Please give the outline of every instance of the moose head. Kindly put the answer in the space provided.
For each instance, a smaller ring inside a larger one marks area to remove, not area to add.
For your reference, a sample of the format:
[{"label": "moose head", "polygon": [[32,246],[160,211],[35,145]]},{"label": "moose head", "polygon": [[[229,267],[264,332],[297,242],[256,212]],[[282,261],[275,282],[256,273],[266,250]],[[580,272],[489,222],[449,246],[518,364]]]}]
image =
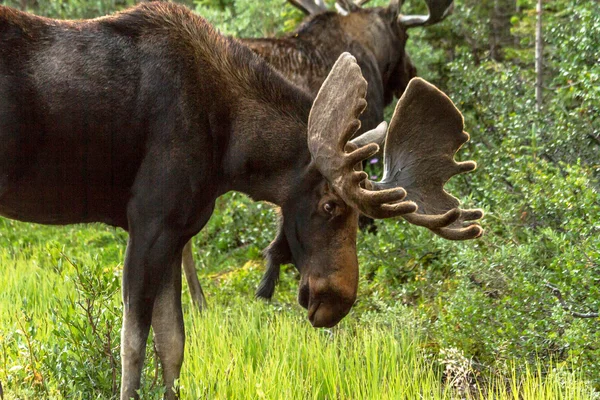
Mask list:
[{"label": "moose head", "polygon": [[[368,84],[366,93],[367,107],[360,116],[361,125],[354,135],[376,128],[383,119],[384,109],[395,97],[400,98],[410,80],[416,76],[416,70],[405,49],[408,30],[415,27],[432,25],[443,20],[452,8],[452,0],[425,0],[429,10],[429,15],[405,15],[400,12],[401,3],[393,1],[386,7],[362,7],[367,1],[336,1],[337,12],[329,11],[323,0],[288,0],[291,4],[303,11],[307,16],[300,27],[292,33],[280,38],[246,38],[240,40],[267,61],[287,78],[315,97],[340,54],[350,52],[356,59]],[[281,264],[291,262],[289,243],[279,236],[266,251],[269,265],[257,291],[257,296],[269,299],[273,296]],[[205,303],[192,255],[191,244],[184,249],[184,268],[194,303],[201,308]],[[363,217],[362,222],[371,221]]]},{"label": "moose head", "polygon": [[[356,298],[358,271],[355,243],[358,213],[377,219],[401,217],[413,224],[425,227],[444,238],[452,240],[465,240],[479,237],[483,231],[474,221],[483,217],[482,211],[477,209],[460,210],[458,200],[444,190],[444,184],[454,175],[475,170],[476,164],[472,161],[456,163],[453,156],[470,137],[463,130],[463,118],[449,98],[435,87],[420,78],[413,79],[398,103],[389,127],[384,121],[376,128],[352,139],[360,126],[359,116],[366,106],[367,84],[354,57],[344,52],[338,59],[321,88],[312,106],[308,120],[307,141],[312,160],[305,171],[303,182],[282,206],[282,221],[277,237],[266,252],[269,263],[293,262],[301,273],[298,301],[308,310],[309,319],[315,327],[334,325],[348,313]],[[384,172],[381,181],[373,183],[361,169],[361,162],[379,152],[380,143],[384,146]]]}]

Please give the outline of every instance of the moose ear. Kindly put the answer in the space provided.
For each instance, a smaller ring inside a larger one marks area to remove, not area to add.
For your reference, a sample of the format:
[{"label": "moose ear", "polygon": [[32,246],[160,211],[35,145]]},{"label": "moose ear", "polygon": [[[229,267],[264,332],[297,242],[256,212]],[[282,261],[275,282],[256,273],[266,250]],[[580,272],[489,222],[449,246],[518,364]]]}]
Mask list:
[{"label": "moose ear", "polygon": [[381,148],[383,148],[385,142],[387,131],[388,126],[386,121],[383,121],[375,128],[366,132],[355,138],[349,142],[353,144],[358,148],[359,148],[371,143],[375,143]]}]

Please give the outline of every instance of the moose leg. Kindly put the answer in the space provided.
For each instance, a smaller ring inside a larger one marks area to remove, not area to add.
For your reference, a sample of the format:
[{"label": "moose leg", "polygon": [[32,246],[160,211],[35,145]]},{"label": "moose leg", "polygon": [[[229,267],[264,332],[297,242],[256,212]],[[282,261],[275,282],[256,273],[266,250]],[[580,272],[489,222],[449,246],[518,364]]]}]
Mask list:
[{"label": "moose leg", "polygon": [[181,368],[183,362],[185,338],[183,316],[181,302],[181,288],[182,284],[181,269],[181,261],[174,263],[170,279],[165,279],[158,292],[154,306],[152,317],[152,324],[157,352],[160,359],[163,370],[163,381],[167,390],[165,398],[171,400],[178,398],[178,393],[174,389],[175,380],[179,377]]},{"label": "moose leg", "polygon": [[276,284],[279,280],[280,270],[280,265],[292,262],[292,257],[288,242],[282,227],[282,220],[280,224],[276,238],[263,252],[267,262],[267,270],[264,274],[256,293],[256,296],[267,300],[271,299],[274,293]]},{"label": "moose leg", "polygon": [[201,312],[207,306],[204,294],[198,279],[192,252],[192,243],[190,239],[183,249],[183,267],[193,303],[196,308]]},{"label": "moose leg", "polygon": [[[183,243],[175,230],[156,229],[143,229],[139,226],[130,226],[130,235],[123,274],[123,299],[124,313],[121,337],[122,373],[121,400],[138,399],[137,391],[140,386],[141,371],[144,363],[146,343],[151,323],[155,301],[159,292],[162,296],[166,286],[173,285],[174,264],[181,263],[181,250]],[[151,223],[146,226],[157,227],[161,224]],[[178,330],[175,325],[172,330],[177,334]],[[176,271],[181,274],[180,268]]]},{"label": "moose leg", "polygon": [[267,269],[263,275],[255,294],[256,298],[261,298],[267,300],[271,300],[274,294],[275,288],[279,280],[280,274],[280,264],[272,263],[267,262]]}]

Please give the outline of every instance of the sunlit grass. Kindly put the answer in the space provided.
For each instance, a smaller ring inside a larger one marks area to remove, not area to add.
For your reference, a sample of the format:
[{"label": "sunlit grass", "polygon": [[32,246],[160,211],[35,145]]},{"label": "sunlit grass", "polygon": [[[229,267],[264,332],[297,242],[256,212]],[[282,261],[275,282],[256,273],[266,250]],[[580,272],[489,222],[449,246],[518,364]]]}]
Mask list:
[{"label": "sunlit grass", "polygon": [[422,395],[431,399],[444,398],[439,383],[439,377],[422,356],[417,337],[409,331],[397,326],[370,326],[350,320],[331,330],[314,330],[297,313],[275,312],[267,305],[253,303],[242,309],[233,310],[217,306],[194,320],[188,333],[188,348],[182,384],[185,392],[192,398],[200,398],[339,399],[375,398],[382,399],[415,399]]},{"label": "sunlit grass", "polygon": [[571,373],[560,373],[553,369],[546,373],[539,369],[527,369],[525,375],[517,375],[514,365],[501,377],[496,377],[461,395],[443,384],[442,372],[431,359],[425,356],[421,339],[418,334],[391,321],[389,324],[369,324],[350,319],[332,330],[315,330],[310,328],[300,315],[287,312],[275,312],[267,305],[252,303],[243,308],[223,308],[217,305],[208,312],[194,318],[188,330],[188,347],[185,367],[181,382],[185,398],[235,399],[435,399],[454,399],[458,398],[547,400],[554,399],[590,399],[592,395],[584,383]]},{"label": "sunlit grass", "polygon": [[[448,385],[443,369],[426,350],[425,339],[409,322],[411,314],[381,313],[374,317],[354,311],[336,328],[329,330],[314,330],[306,320],[305,311],[292,302],[294,281],[283,282],[288,292],[278,297],[278,302],[266,303],[253,299],[252,290],[261,275],[262,262],[240,263],[241,258],[234,254],[224,260],[221,254],[213,257],[203,254],[200,260],[203,268],[200,279],[207,289],[210,309],[202,314],[190,312],[188,292],[184,292],[187,345],[184,366],[180,383],[183,399],[456,399],[460,398],[545,400],[558,399],[589,400],[593,395],[576,374],[556,368],[525,369],[515,364],[493,377],[477,380],[465,394]],[[0,237],[4,244],[0,252],[0,377],[7,399],[112,398],[111,389],[96,383],[97,371],[105,364],[94,364],[105,358],[102,348],[81,344],[92,335],[82,332],[88,325],[85,314],[77,304],[86,298],[78,282],[86,272],[93,285],[106,289],[100,308],[110,311],[101,320],[112,321],[118,329],[120,310],[120,294],[113,278],[119,277],[124,246],[124,233],[98,226],[52,229],[24,224],[10,224],[11,232]],[[143,389],[148,391],[142,398],[159,398],[159,388],[151,382],[155,374],[150,345]],[[79,371],[79,380],[71,379],[69,364],[89,365],[89,371]],[[118,360],[118,337],[113,337],[112,355]],[[27,241],[17,242],[19,235],[28,237]],[[56,357],[57,350],[67,355]],[[69,346],[74,353],[65,353]]]}]

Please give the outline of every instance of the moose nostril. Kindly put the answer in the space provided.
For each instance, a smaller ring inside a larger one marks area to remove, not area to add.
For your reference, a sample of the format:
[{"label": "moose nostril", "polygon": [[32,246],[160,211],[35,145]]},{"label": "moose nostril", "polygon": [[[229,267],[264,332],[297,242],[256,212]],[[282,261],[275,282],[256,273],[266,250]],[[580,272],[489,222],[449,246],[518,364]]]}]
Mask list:
[{"label": "moose nostril", "polygon": [[298,301],[301,306],[306,309],[308,309],[309,303],[309,298],[310,292],[308,284],[306,284],[302,286],[301,285],[298,296]]}]

